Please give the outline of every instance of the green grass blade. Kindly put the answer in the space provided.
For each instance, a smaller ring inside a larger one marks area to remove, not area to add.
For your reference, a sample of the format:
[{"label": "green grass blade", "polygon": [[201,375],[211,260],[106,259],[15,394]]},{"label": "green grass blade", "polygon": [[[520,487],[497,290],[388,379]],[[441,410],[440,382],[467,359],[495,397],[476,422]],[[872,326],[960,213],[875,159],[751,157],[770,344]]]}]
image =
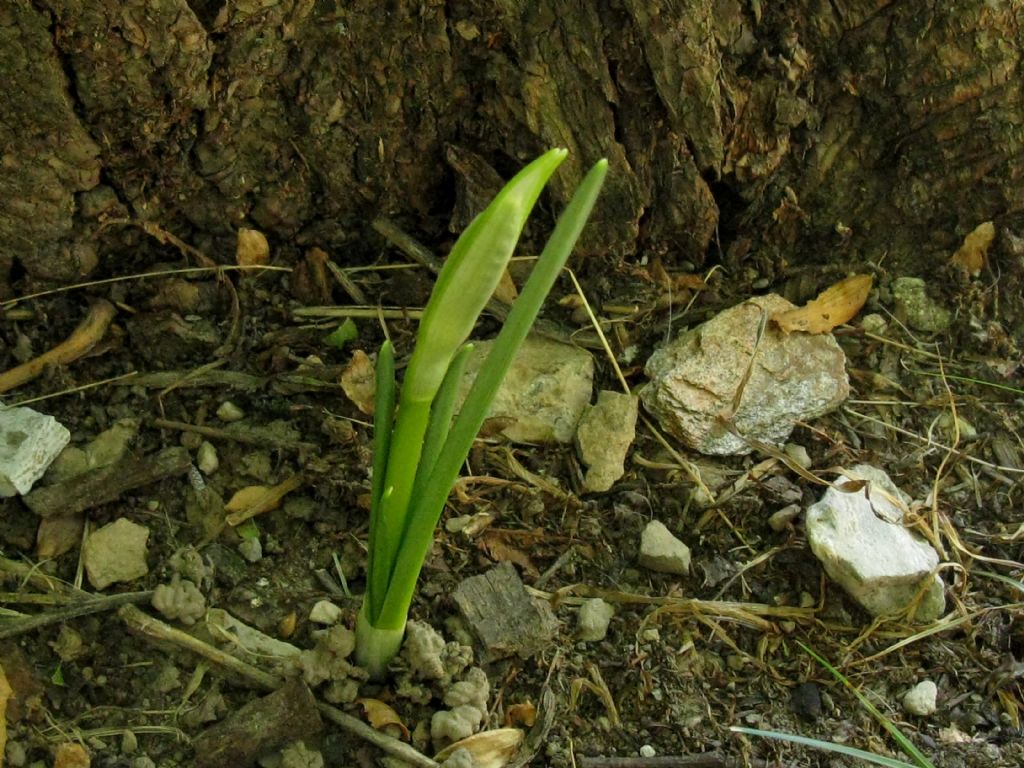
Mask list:
[{"label": "green grass blade", "polygon": [[813,658],[849,690],[851,691],[861,704],[888,732],[904,752],[914,760],[914,764],[920,768],[934,768],[932,763],[902,732],[891,720],[887,717],[837,669],[803,642],[797,641],[801,648]]},{"label": "green grass blade", "polygon": [[[394,415],[396,389],[394,351],[390,341],[386,340],[380,348],[375,369],[375,382],[373,452],[371,487],[371,510],[368,546],[371,552],[380,540],[379,522],[381,517],[378,513],[383,495]],[[368,579],[365,599],[370,607],[375,604],[371,579]]]},{"label": "green grass blade", "polygon": [[737,733],[783,741],[845,755],[890,768],[915,768],[914,764],[840,744],[786,733],[736,726],[731,726],[730,730]]},{"label": "green grass blade", "polygon": [[607,161],[603,160],[597,163],[586,176],[556,225],[527,282],[511,310],[466,399],[430,476],[410,513],[410,522],[401,543],[397,560],[403,567],[394,573],[379,617],[383,627],[403,621],[408,611],[418,576],[433,539],[433,533],[453,484],[515,354],[529,330],[543,302],[572,251],[597,198],[607,172]]}]

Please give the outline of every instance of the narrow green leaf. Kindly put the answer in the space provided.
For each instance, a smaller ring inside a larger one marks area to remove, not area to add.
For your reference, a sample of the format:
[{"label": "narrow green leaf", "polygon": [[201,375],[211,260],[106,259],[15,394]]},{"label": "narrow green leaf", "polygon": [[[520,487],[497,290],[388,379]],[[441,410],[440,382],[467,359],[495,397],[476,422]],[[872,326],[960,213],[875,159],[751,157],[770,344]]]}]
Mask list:
[{"label": "narrow green leaf", "polygon": [[[375,371],[373,457],[371,487],[371,509],[368,548],[371,554],[378,548],[381,537],[380,525],[382,518],[380,512],[384,490],[394,417],[396,389],[394,351],[390,341],[386,339],[379,350]],[[377,593],[374,587],[375,558],[370,554],[368,566],[369,573],[365,598],[370,614],[379,609],[379,601],[383,599],[384,592]]]},{"label": "narrow green leaf", "polygon": [[798,645],[813,658],[849,690],[851,691],[861,704],[889,733],[907,755],[911,757],[919,768],[935,768],[931,762],[899,729],[892,721],[888,718],[836,668],[832,666],[829,662],[804,643],[797,641]]},{"label": "narrow green leaf", "polygon": [[842,754],[889,768],[917,768],[914,764],[880,755],[845,745],[786,733],[737,726],[733,726],[729,729],[734,732],[793,743],[835,753]]},{"label": "narrow green leaf", "polygon": [[355,340],[358,336],[358,330],[354,321],[350,318],[346,318],[341,324],[324,339],[324,343],[329,346],[341,349],[350,341]]}]

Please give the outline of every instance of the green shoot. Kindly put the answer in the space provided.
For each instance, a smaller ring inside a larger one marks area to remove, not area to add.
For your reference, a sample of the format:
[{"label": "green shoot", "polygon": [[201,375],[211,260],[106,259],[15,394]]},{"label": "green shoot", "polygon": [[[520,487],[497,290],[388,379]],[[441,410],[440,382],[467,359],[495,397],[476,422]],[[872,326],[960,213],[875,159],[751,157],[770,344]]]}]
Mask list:
[{"label": "green shoot", "polygon": [[583,229],[607,173],[607,161],[601,160],[589,172],[565,210],[503,326],[454,423],[452,419],[458,385],[469,354],[465,343],[507,266],[530,213],[545,184],[568,153],[556,148],[539,157],[513,178],[458,239],[442,270],[423,315],[395,409],[396,392],[394,354],[389,342],[382,345],[377,366],[377,389],[367,586],[357,625],[357,662],[378,678],[400,647],[415,586],[445,502],[507,370]]},{"label": "green shoot", "polygon": [[909,739],[905,734],[840,672],[825,659],[806,645],[798,641],[799,646],[854,694],[863,707],[885,728],[900,747],[913,761],[908,762],[871,753],[841,744],[780,732],[734,726],[730,728],[733,732],[785,741],[858,758],[874,764],[896,768],[934,768],[933,764]]}]

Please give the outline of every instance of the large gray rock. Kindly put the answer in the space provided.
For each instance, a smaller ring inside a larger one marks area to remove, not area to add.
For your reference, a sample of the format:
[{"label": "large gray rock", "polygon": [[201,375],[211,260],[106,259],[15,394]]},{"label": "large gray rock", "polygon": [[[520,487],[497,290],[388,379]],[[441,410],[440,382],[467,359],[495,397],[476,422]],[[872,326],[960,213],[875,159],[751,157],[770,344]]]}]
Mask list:
[{"label": "large gray rock", "polygon": [[[707,322],[684,333],[667,346],[653,353],[645,368],[651,381],[641,391],[641,400],[663,428],[693,449],[711,455],[743,455],[753,450],[749,444],[729,430],[727,422],[738,389],[750,369],[736,413],[732,415],[732,423],[741,435],[774,444],[782,444],[792,431],[795,421],[812,419],[838,407],[850,392],[844,354],[830,334],[783,333],[768,321],[759,345],[757,339],[763,312],[769,315],[795,308],[789,301],[773,294],[755,298],[724,311]],[[756,348],[753,366],[749,363]]]},{"label": "large gray rock", "polygon": [[[931,575],[939,561],[938,555],[928,542],[904,527],[903,520],[907,499],[883,471],[868,465],[857,465],[843,473],[818,501],[807,510],[805,523],[811,549],[823,565],[828,575],[869,612],[877,616],[898,614],[906,610],[924,585],[927,590],[916,609],[915,619],[923,622],[932,621],[941,615],[945,606],[943,584],[937,575]],[[835,487],[845,485],[850,489],[845,491]]]},{"label": "large gray rock", "polygon": [[[518,352],[494,401],[488,417],[508,421],[501,430],[502,435],[515,442],[536,443],[568,443],[572,441],[579,421],[591,398],[594,368],[593,358],[588,352],[574,346],[539,337],[528,337]],[[460,406],[493,344],[491,341],[475,342],[460,389]]]}]

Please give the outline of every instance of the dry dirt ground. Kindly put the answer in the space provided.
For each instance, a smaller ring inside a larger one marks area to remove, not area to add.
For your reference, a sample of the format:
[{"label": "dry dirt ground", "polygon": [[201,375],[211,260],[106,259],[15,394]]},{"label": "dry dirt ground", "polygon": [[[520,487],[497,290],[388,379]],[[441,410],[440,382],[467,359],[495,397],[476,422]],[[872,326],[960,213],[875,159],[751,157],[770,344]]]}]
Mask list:
[{"label": "dry dirt ground", "polygon": [[[924,273],[931,296],[953,314],[947,331],[916,332],[895,317],[886,265],[855,265],[875,276],[875,291],[861,315],[879,313],[887,322],[867,334],[856,319],[835,333],[848,358],[853,395],[841,410],[796,429],[792,440],[808,449],[816,473],[865,461],[882,468],[917,502],[915,526],[938,534],[948,614],[933,626],[873,620],[826,578],[807,545],[801,517],[776,532],[767,519],[791,497],[807,506],[822,490],[769,457],[714,459],[687,454],[720,502],[707,508],[692,502],[693,480],[648,427],[640,424],[624,477],[606,494],[583,494],[573,447],[531,447],[484,438],[471,455],[472,479],[461,484],[445,516],[490,514],[489,524],[452,533],[441,526],[412,613],[451,638],[461,636],[451,595],[461,581],[510,559],[527,586],[547,595],[560,624],[557,636],[530,659],[508,658],[487,663],[491,728],[515,721],[534,706],[540,723],[531,766],[852,765],[854,760],[732,733],[728,726],[744,725],[833,740],[882,754],[899,755],[894,743],[848,691],[799,648],[801,642],[828,659],[939,767],[1024,765],[1021,723],[1024,626],[1020,562],[1024,557],[1020,366],[1024,324],[1020,295],[1024,249],[1012,233],[1000,231],[985,268],[975,279],[945,268]],[[343,608],[342,622],[352,626],[363,584],[371,433],[367,420],[338,384],[356,349],[374,355],[385,322],[401,356],[409,354],[414,322],[377,312],[375,305],[419,307],[429,293],[429,275],[382,241],[375,266],[346,274],[371,301],[355,319],[358,336],[339,350],[324,341],[343,319],[296,311],[304,307],[355,303],[314,256],[293,270],[165,275],[98,284],[4,305],[0,317],[0,371],[33,358],[68,337],[97,298],[116,307],[114,321],[87,356],[7,392],[7,405],[61,392],[32,406],[58,417],[79,447],[123,418],[140,421],[130,454],[144,459],[167,447],[184,446],[194,459],[201,441],[215,445],[220,467],[201,482],[188,470],[134,488],[69,518],[70,543],[44,542],[66,552],[48,560],[37,553],[38,517],[16,498],[2,501],[3,598],[9,621],[65,609],[84,599],[39,576],[49,575],[92,592],[80,569],[79,536],[123,516],[148,528],[148,575],[102,594],[149,590],[169,579],[171,555],[191,544],[216,568],[206,604],[305,649],[314,646],[309,609],[325,597]],[[20,630],[2,641],[0,659],[18,698],[8,708],[8,765],[52,765],[57,744],[81,741],[97,766],[197,765],[192,741],[210,724],[263,694],[215,662],[131,631],[116,609]],[[680,268],[594,265],[579,267],[585,297],[604,321],[631,387],[644,383],[643,361],[664,338],[756,293],[774,290],[802,303],[843,274],[834,268],[782,275],[766,287],[758,273],[693,275]],[[239,555],[240,532],[219,526],[220,504],[242,487],[293,482],[284,504],[252,519],[264,556],[252,563]],[[694,568],[687,578],[650,573],[636,564],[641,529],[652,517],[663,521],[692,548]],[[595,354],[599,386],[616,389],[614,374],[567,280],[561,281],[546,305],[545,319]],[[371,765],[381,752],[330,722],[312,743],[330,766]],[[617,609],[605,641],[582,644],[573,635],[580,598],[599,593]],[[363,687],[362,695],[388,702],[411,731],[441,705],[437,700],[410,703],[387,682]],[[196,265],[194,253],[139,237],[139,261],[156,273]],[[899,704],[903,692],[924,678],[938,684],[938,709],[928,717],[907,716]],[[215,414],[228,399],[245,415],[232,432]],[[100,278],[128,276],[139,270],[126,260]],[[22,296],[47,288],[23,278],[14,288]],[[363,709],[353,703],[340,708],[363,720]],[[492,335],[497,323],[486,320],[479,334]],[[121,376],[94,389],[71,389]]]}]

